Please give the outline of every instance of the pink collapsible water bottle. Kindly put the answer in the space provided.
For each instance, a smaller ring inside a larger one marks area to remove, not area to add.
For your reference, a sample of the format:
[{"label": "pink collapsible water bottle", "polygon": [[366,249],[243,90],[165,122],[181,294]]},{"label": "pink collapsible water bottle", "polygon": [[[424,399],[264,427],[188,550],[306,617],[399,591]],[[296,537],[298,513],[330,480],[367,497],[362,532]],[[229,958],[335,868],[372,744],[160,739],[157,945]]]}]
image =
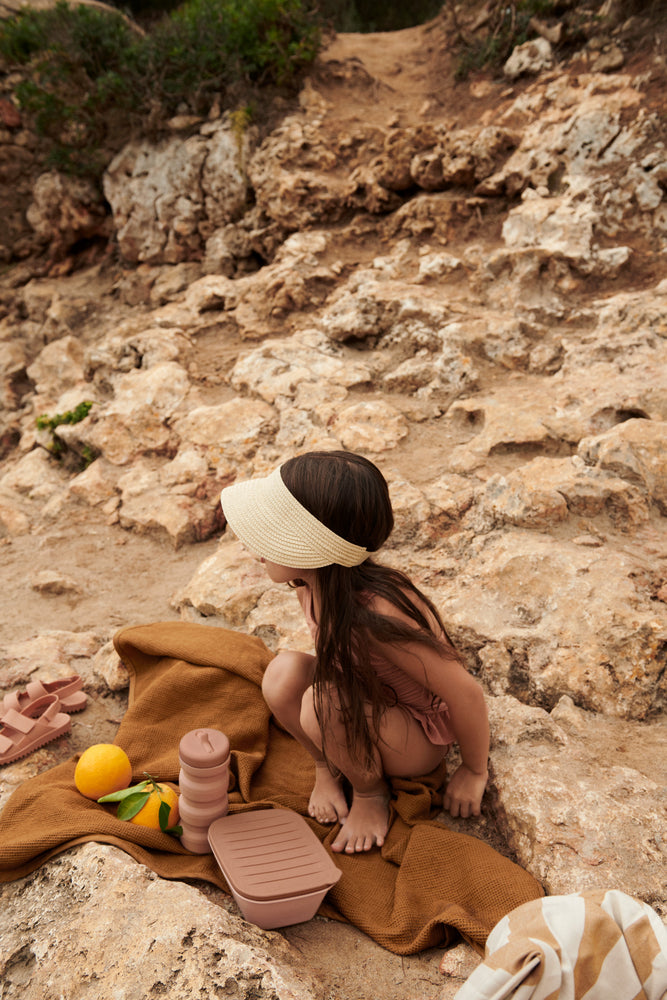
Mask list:
[{"label": "pink collapsible water bottle", "polygon": [[190,731],[181,739],[179,747],[179,759],[181,767],[179,775],[179,810],[182,829],[181,842],[190,852],[203,854],[211,850],[208,840],[208,828],[214,820],[226,815],[228,808],[228,795],[230,748],[228,736],[218,730],[202,728]]}]

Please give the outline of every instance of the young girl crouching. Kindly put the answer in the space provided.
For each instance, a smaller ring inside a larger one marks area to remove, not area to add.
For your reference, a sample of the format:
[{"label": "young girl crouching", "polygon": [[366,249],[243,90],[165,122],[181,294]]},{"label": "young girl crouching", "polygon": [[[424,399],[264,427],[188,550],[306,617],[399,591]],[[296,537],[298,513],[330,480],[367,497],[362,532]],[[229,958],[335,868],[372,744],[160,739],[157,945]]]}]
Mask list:
[{"label": "young girl crouching", "polygon": [[[386,481],[374,463],[352,452],[310,452],[290,459],[266,478],[237,483],[223,490],[221,500],[227,522],[245,546],[262,561],[271,580],[294,587],[314,639],[315,654],[283,650],[268,664],[263,681],[263,694],[276,720],[308,750],[315,762],[315,780],[308,811],[318,822],[342,824],[331,849],[349,854],[383,844],[389,821],[387,778],[426,775],[440,763],[453,741],[459,745],[462,761],[447,783],[443,805],[454,816],[478,815],[488,776],[489,727],[483,690],[464,667],[432,602],[402,573],[372,560],[393,529],[393,515]],[[349,806],[342,785],[346,777],[353,790]]]}]

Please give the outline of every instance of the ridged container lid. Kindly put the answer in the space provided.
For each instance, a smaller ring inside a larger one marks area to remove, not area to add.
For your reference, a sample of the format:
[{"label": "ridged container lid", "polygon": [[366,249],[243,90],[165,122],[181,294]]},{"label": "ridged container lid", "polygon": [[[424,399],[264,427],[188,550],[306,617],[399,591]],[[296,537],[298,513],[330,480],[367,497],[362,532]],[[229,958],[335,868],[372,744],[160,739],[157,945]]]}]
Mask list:
[{"label": "ridged container lid", "polygon": [[182,762],[192,767],[206,768],[218,766],[226,761],[230,753],[230,745],[228,737],[220,731],[213,729],[203,728],[190,731],[182,737],[179,747],[179,755]]},{"label": "ridged container lid", "polygon": [[231,814],[214,821],[209,830],[209,842],[215,857],[230,885],[243,896],[258,901],[297,896],[332,887],[342,874],[304,818],[291,810],[276,808]]}]

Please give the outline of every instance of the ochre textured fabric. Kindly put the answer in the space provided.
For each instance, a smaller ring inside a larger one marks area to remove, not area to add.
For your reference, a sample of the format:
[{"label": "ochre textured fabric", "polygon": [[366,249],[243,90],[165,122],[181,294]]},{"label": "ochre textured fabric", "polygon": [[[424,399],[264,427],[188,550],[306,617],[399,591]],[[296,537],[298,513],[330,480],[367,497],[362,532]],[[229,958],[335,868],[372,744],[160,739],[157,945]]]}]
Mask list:
[{"label": "ochre textured fabric", "polygon": [[[315,772],[310,756],[272,720],[261,693],[261,676],[272,655],[260,640],[230,630],[195,624],[168,622],[125,628],[115,635],[115,647],[131,674],[129,705],[114,741],[130,755],[136,782],[147,772],[161,780],[178,782],[178,748],[181,737],[195,727],[219,728],[229,736],[232,749],[230,811],[275,807],[290,808],[305,816]],[[441,769],[422,779],[394,781],[391,827],[384,848],[359,855],[331,855],[344,874],[328,895],[320,912],[348,920],[393,953],[408,954],[455,940],[457,931],[481,952],[489,932],[502,917],[521,904],[541,896],[542,889],[532,876],[478,839],[455,832],[429,817],[440,803],[439,789],[445,776]],[[190,855],[173,836],[115,819],[115,807],[87,800],[76,791],[73,778],[77,757],[27,781],[13,794],[0,817],[0,883],[23,877],[54,855],[80,842],[95,841],[116,845],[166,879],[204,879],[228,891],[228,886],[212,855]],[[339,827],[321,826],[306,816],[311,827],[328,849]]]}]

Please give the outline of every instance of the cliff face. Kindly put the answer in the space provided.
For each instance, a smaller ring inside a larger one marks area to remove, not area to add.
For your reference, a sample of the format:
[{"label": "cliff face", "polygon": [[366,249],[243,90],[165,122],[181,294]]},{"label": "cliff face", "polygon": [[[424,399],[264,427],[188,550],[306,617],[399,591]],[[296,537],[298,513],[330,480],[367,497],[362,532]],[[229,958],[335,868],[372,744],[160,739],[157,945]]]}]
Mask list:
[{"label": "cliff face", "polygon": [[[490,787],[480,821],[447,821],[510,852],[554,894],[603,885],[643,898],[665,916],[667,545],[667,160],[664,111],[665,67],[658,42],[614,63],[612,45],[592,44],[559,63],[537,46],[526,75],[453,81],[452,23],[443,19],[396,34],[334,37],[304,86],[298,102],[267,135],[223,117],[173,122],[173,137],[156,144],[138,140],[118,153],[104,177],[107,207],[89,190],[50,173],[30,188],[30,240],[44,252],[8,269],[0,280],[1,441],[0,538],[5,569],[3,687],[78,670],[94,700],[69,736],[0,774],[1,803],[23,779],[114,733],[127,684],[109,642],[118,626],[179,616],[259,634],[272,648],[309,646],[293,595],[273,586],[224,529],[217,498],[224,483],[269,471],[292,453],[339,445],[371,456],[389,479],[398,525],[384,558],[407,571],[439,606],[457,644],[488,692],[493,734]],[[110,849],[92,846],[46,868],[79,886]],[[10,983],[26,975],[40,991],[54,956],[37,925],[28,946],[33,959]],[[71,905],[51,897],[48,878],[31,880],[29,909],[48,904],[66,939]],[[112,233],[116,249],[89,266],[73,250],[103,233]],[[35,417],[72,412],[84,399],[94,403],[84,420],[38,431]],[[136,878],[131,861],[105,861],[114,893]],[[9,885],[3,914],[17,927],[20,892]],[[184,970],[176,921],[164,955]],[[423,995],[422,964],[400,996]],[[65,450],[60,463],[50,454],[54,435]],[[97,956],[101,993],[109,967]],[[272,995],[289,996],[288,976]]]}]

